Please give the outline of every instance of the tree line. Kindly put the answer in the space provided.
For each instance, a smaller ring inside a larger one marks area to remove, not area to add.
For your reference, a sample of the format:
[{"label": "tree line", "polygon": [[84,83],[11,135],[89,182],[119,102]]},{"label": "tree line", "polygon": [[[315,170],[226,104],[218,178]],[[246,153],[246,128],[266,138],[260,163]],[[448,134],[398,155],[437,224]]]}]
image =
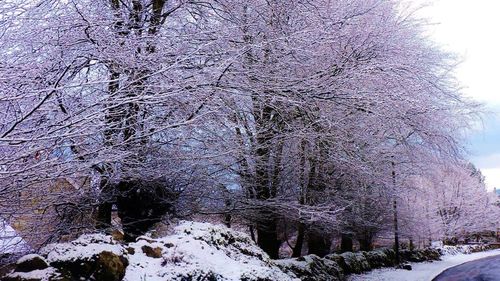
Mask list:
[{"label": "tree line", "polygon": [[[0,2],[0,215],[7,221],[17,221],[23,214],[43,218],[30,221],[24,230],[35,229],[42,223],[52,224],[57,216],[58,225],[48,228],[47,243],[75,233],[110,229],[113,207],[117,207],[125,232],[131,240],[165,217],[191,218],[198,215],[214,215],[227,224],[246,225],[254,240],[273,258],[279,258],[280,247],[288,241],[293,257],[307,252],[324,255],[331,251],[332,236],[340,238],[342,250],[352,250],[355,240],[363,250],[371,249],[377,236],[391,231],[399,224],[400,235],[414,241],[449,238],[480,230],[492,230],[491,221],[480,222],[475,218],[496,212],[485,190],[481,174],[464,160],[462,137],[478,116],[480,106],[464,98],[452,73],[457,59],[427,38],[424,31],[427,22],[414,16],[414,10],[390,0],[252,0],[134,0],[28,1],[8,0]],[[76,189],[54,187],[64,178]]]}]

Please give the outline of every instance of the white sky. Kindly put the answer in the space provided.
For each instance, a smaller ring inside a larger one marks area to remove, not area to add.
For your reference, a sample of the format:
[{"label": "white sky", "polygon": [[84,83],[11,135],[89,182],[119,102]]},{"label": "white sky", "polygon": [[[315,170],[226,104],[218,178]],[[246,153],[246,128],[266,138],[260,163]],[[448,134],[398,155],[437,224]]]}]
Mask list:
[{"label": "white sky", "polygon": [[433,39],[448,49],[462,56],[464,61],[457,70],[457,76],[463,84],[465,94],[479,101],[483,102],[492,113],[485,118],[485,129],[471,140],[472,162],[480,168],[485,176],[488,189],[500,188],[500,92],[498,84],[500,80],[500,74],[498,70],[500,66],[500,0],[402,0],[416,5],[429,4],[421,10],[420,14],[436,24],[431,27]]}]

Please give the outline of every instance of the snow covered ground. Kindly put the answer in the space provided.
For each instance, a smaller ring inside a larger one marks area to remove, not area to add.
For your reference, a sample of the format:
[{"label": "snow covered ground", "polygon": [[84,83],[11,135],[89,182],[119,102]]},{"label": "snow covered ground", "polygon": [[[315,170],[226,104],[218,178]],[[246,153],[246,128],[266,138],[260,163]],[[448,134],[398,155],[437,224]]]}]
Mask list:
[{"label": "snow covered ground", "polygon": [[357,275],[353,275],[348,278],[348,281],[430,281],[446,269],[470,261],[491,256],[500,255],[500,249],[490,251],[468,254],[444,255],[441,261],[429,263],[412,263],[413,270],[409,271],[405,270],[388,268],[374,270],[365,274]]},{"label": "snow covered ground", "polygon": [[[24,280],[53,280],[56,276],[72,280],[99,280],[150,281],[211,280],[229,281],[238,280],[264,280],[301,281],[296,276],[287,274],[256,245],[248,235],[235,231],[224,226],[205,223],[182,221],[165,236],[160,238],[153,238],[147,235],[139,237],[135,243],[123,244],[104,234],[86,234],[71,242],[51,244],[41,249],[39,255],[27,255],[18,260],[18,265],[38,257],[43,260],[48,268],[26,272],[13,272],[9,274],[9,278],[26,278]],[[102,279],[103,276],[119,277],[124,279]],[[127,267],[120,257],[128,261]]]}]

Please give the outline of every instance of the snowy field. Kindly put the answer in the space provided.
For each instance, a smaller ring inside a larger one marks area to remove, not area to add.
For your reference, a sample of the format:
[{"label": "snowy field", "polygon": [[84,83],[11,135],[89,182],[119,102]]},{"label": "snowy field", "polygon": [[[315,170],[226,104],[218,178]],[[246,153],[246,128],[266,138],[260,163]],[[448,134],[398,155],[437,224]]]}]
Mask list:
[{"label": "snowy field", "polygon": [[446,255],[442,257],[442,261],[427,263],[412,263],[413,270],[409,271],[405,270],[388,268],[374,270],[365,274],[357,275],[353,275],[348,278],[348,281],[429,281],[446,269],[470,261],[491,256],[500,255],[500,249],[490,251],[468,254]]}]

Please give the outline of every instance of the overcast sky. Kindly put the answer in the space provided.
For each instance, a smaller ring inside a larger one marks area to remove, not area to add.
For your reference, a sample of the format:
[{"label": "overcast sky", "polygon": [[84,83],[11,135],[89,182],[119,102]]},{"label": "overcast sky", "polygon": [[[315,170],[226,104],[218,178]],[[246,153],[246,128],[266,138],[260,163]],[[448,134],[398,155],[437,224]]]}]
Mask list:
[{"label": "overcast sky", "polygon": [[416,5],[429,4],[421,10],[421,14],[435,24],[430,28],[433,40],[450,50],[462,56],[463,60],[457,71],[457,76],[465,88],[464,93],[473,98],[484,103],[487,108],[491,113],[485,116],[482,130],[472,134],[470,141],[471,161],[479,168],[485,176],[488,189],[500,188],[500,92],[499,88],[500,74],[498,70],[500,66],[500,18],[497,14],[500,10],[500,0],[406,0]]}]

